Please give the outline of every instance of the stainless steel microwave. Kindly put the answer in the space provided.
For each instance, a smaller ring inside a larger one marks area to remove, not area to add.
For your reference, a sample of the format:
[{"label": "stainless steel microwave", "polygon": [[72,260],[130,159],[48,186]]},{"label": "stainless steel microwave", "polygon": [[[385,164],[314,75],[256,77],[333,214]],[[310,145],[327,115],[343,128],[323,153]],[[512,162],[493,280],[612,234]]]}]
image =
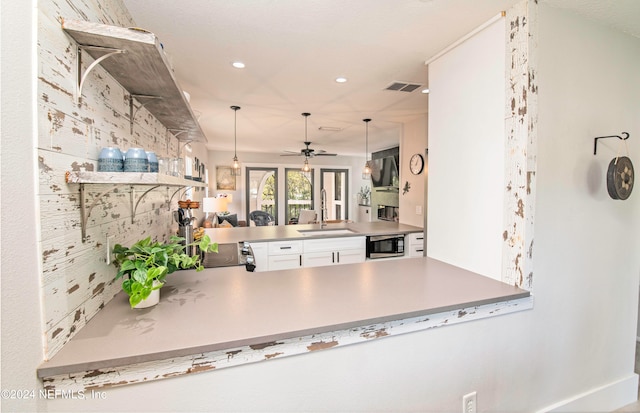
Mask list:
[{"label": "stainless steel microwave", "polygon": [[367,258],[372,259],[395,257],[404,256],[404,235],[398,234],[400,235],[392,235],[370,236],[367,237],[366,250],[366,254]]}]

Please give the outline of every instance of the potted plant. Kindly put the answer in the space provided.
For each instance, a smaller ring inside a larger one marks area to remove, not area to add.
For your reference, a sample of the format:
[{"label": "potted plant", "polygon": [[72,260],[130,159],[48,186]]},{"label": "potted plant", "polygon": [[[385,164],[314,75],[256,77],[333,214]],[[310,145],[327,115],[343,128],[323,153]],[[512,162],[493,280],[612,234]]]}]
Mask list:
[{"label": "potted plant", "polygon": [[[122,288],[129,296],[129,301],[132,308],[144,308],[156,304],[159,299],[159,291],[167,275],[179,269],[188,269],[195,268],[197,272],[203,270],[200,254],[189,255],[185,254],[184,238],[172,236],[169,243],[165,244],[151,241],[151,236],[137,242],[130,247],[125,247],[117,243],[112,250],[115,255],[114,263],[119,269],[116,280],[126,275],[127,279],[122,282]],[[201,252],[218,252],[218,244],[211,241],[208,235],[204,235],[200,240],[191,244],[199,247]],[[144,302],[151,297],[150,302]]]},{"label": "potted plant", "polygon": [[358,194],[360,197],[360,204],[365,205],[369,205],[371,192],[369,186],[363,186],[365,187],[361,187],[360,191]]}]

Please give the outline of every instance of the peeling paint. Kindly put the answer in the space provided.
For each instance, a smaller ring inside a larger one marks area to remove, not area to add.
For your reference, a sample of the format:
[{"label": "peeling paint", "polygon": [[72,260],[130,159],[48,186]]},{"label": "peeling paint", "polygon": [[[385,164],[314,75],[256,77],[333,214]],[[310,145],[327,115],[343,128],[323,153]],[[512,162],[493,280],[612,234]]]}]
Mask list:
[{"label": "peeling paint", "polygon": [[94,171],[94,164],[90,162],[84,162],[79,164],[78,162],[73,162],[71,165],[71,169],[76,172],[83,171]]},{"label": "peeling paint", "polygon": [[523,199],[518,199],[517,205],[517,209],[515,212],[516,215],[522,218],[524,218],[524,203]]},{"label": "peeling paint", "polygon": [[51,250],[43,251],[42,255],[43,257],[43,261],[46,261],[49,257],[50,256],[58,252],[60,250],[56,249],[49,249]]},{"label": "peeling paint", "polygon": [[39,164],[39,168],[41,172],[46,173],[50,173],[53,169],[48,166],[46,163],[45,165],[44,158],[41,156],[38,157]]},{"label": "peeling paint", "polygon": [[63,89],[59,86],[54,83],[47,80],[42,77],[38,77],[39,80],[48,85],[55,90],[65,94],[69,96],[69,97],[73,97],[73,93],[65,90]]},{"label": "peeling paint", "polygon": [[207,365],[200,365],[198,366],[194,366],[194,367],[187,370],[186,374],[190,374],[202,372],[211,370],[215,369],[215,366]]},{"label": "peeling paint", "polygon": [[310,351],[314,351],[328,349],[336,346],[340,343],[334,340],[332,341],[326,342],[322,341],[311,343],[312,344],[306,347]]},{"label": "peeling paint", "polygon": [[360,334],[361,337],[368,339],[375,339],[387,336],[390,335],[385,331],[387,330],[383,328],[383,329],[372,331],[367,331]]},{"label": "peeling paint", "polygon": [[93,290],[93,295],[97,294],[98,293],[103,291],[101,290],[104,290],[105,283],[103,282],[101,283],[99,283]]},{"label": "peeling paint", "polygon": [[265,359],[268,360],[284,354],[284,353],[281,352],[277,352],[272,354],[267,354],[265,355]]},{"label": "peeling paint", "polygon": [[274,341],[265,343],[250,345],[250,348],[253,350],[261,350],[268,347],[282,344],[284,344],[280,342],[279,342]]}]

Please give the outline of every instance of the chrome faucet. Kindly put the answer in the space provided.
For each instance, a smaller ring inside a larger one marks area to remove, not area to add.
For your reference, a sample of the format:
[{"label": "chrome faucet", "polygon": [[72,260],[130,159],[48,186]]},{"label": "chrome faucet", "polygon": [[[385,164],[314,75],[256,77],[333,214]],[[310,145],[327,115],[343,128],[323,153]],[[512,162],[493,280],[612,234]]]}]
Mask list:
[{"label": "chrome faucet", "polygon": [[321,229],[326,226],[326,217],[327,213],[326,202],[326,192],[325,188],[322,188],[321,191]]}]

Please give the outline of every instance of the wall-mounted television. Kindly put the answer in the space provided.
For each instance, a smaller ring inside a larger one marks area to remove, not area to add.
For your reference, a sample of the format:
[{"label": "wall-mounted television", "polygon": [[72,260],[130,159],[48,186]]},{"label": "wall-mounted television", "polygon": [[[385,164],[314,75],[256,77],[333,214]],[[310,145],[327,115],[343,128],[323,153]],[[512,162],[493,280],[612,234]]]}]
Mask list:
[{"label": "wall-mounted television", "polygon": [[398,168],[394,156],[389,156],[371,160],[371,178],[373,187],[399,187],[399,177]]}]

